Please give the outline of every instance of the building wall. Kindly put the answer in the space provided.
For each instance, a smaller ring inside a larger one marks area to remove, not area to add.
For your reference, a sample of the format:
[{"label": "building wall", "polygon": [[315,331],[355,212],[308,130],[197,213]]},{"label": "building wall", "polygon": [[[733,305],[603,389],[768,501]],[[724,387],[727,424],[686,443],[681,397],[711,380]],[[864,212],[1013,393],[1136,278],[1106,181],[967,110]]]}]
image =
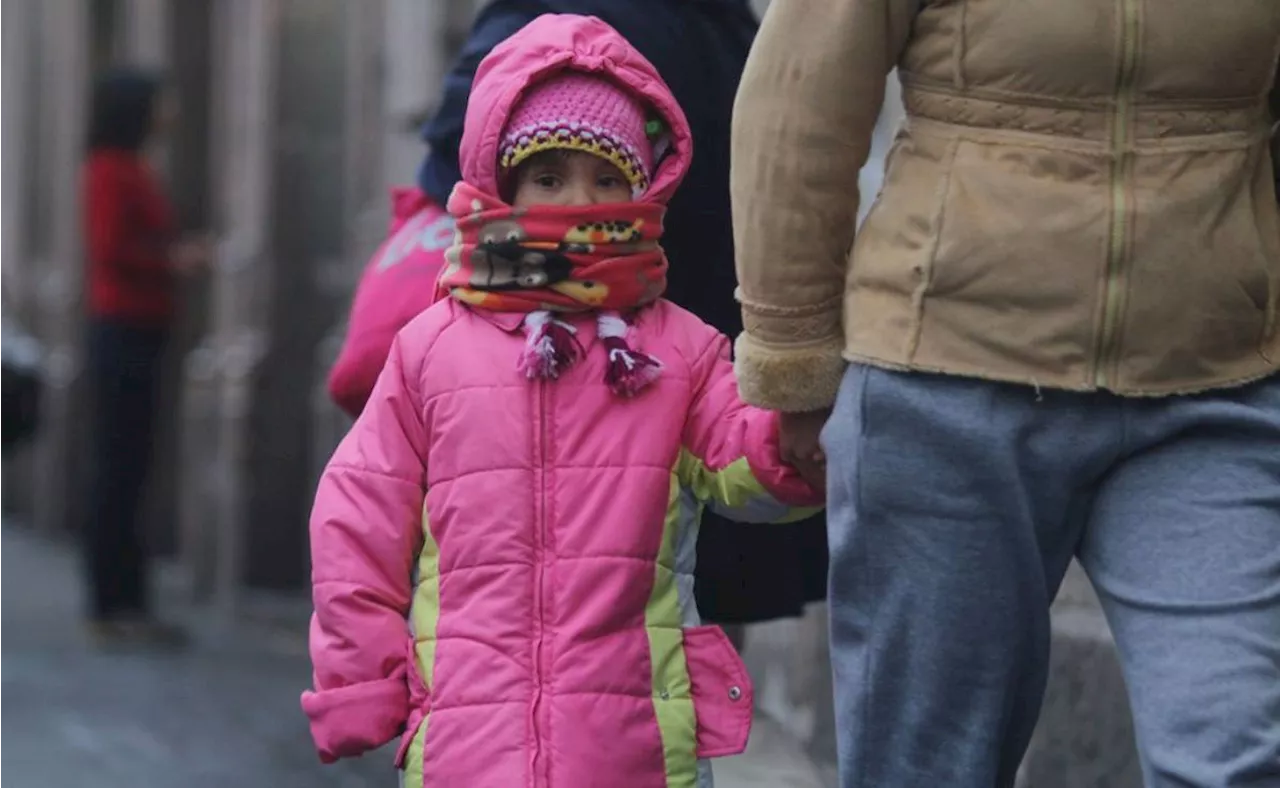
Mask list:
[{"label": "building wall", "polygon": [[[46,370],[47,395],[41,407],[49,419],[43,440],[22,455],[19,468],[6,460],[6,480],[11,469],[26,483],[8,498],[27,508],[44,526],[67,531],[83,519],[81,484],[83,476],[83,388],[80,308],[81,289],[77,179],[85,109],[83,99],[90,48],[90,28],[87,8],[81,3],[41,3],[36,0],[18,0],[5,6],[11,25],[6,31],[5,65],[14,69],[15,78],[5,86],[6,132],[17,129],[16,140],[6,139],[5,200],[4,300],[29,331],[41,338],[47,351]],[[10,30],[23,40],[9,40]]]}]

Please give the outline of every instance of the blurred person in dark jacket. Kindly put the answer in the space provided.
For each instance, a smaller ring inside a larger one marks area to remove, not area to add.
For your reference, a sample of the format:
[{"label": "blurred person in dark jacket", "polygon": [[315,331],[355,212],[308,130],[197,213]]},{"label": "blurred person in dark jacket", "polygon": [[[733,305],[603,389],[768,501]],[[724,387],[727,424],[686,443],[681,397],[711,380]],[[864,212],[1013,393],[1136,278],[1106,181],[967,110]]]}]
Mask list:
[{"label": "blurred person in dark jacket", "polygon": [[147,593],[148,549],[139,518],[140,505],[151,462],[160,360],[175,312],[175,275],[204,266],[210,254],[207,240],[177,238],[173,208],[144,152],[173,122],[175,106],[159,77],[141,70],[121,68],[104,74],[96,82],[92,97],[87,157],[82,174],[82,212],[87,271],[88,340],[87,361],[93,407],[90,506],[84,536],[91,632],[107,642],[179,643],[182,632],[154,620]]},{"label": "blurred person in dark jacket", "polygon": [[[452,234],[452,223],[440,208],[460,178],[458,152],[468,98],[476,68],[491,49],[543,13],[595,15],[616,29],[655,66],[688,116],[694,142],[693,164],[666,216],[663,246],[672,260],[713,260],[714,266],[671,266],[666,296],[731,337],[742,331],[741,316],[733,295],[736,282],[728,187],[730,122],[734,97],[758,24],[747,0],[498,0],[484,7],[444,85],[440,107],[422,135],[430,150],[419,172],[417,188],[397,190],[391,236],[369,262],[356,294],[345,344],[328,382],[334,399],[352,415],[359,413],[388,354],[394,334],[432,301],[435,277]],[[728,522],[708,512],[700,529],[695,594],[703,617],[726,626],[802,615],[804,604],[825,598],[827,551],[824,519],[819,517],[782,529]]]}]

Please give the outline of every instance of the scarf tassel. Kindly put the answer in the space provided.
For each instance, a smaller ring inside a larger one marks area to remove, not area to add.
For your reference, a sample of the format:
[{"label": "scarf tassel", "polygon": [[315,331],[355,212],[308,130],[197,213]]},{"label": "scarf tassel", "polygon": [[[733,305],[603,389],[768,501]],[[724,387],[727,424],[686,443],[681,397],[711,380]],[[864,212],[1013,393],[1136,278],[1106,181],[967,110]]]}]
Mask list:
[{"label": "scarf tassel", "polygon": [[[529,314],[524,321],[527,334],[526,347],[519,360],[519,370],[529,379],[557,379],[562,372],[582,357],[584,352],[573,325],[556,319],[550,312],[538,311]],[[615,312],[601,312],[597,318],[597,331],[608,354],[606,367],[605,382],[615,395],[626,398],[634,397],[660,376],[663,366],[657,358],[631,348],[626,339],[629,328],[625,320]]]},{"label": "scarf tassel", "polygon": [[611,312],[603,312],[597,317],[598,332],[608,353],[605,381],[615,395],[626,398],[634,397],[659,377],[662,370],[662,363],[654,357],[631,348],[625,339],[629,328],[622,317]]},{"label": "scarf tassel", "polygon": [[562,371],[570,366],[581,357],[583,350],[576,336],[576,330],[571,324],[555,319],[549,312],[532,312],[525,320],[527,335],[526,347],[519,360],[518,369],[529,379],[557,379]]}]

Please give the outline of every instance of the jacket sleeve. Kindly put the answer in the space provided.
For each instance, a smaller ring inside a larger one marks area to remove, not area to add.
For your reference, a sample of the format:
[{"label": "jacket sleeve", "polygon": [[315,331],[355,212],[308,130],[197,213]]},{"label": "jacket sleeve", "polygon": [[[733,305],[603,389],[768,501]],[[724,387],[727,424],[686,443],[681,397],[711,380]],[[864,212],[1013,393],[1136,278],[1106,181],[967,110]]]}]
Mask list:
[{"label": "jacket sleeve", "polygon": [[412,590],[412,566],[422,543],[421,521],[425,490],[426,445],[416,373],[406,368],[420,366],[406,361],[398,338],[365,410],[340,445],[321,477],[310,525],[314,613],[310,631],[310,651],[314,669],[314,691],[303,693],[302,701],[321,760],[327,763],[383,746],[402,730],[409,715],[409,687],[407,682],[408,616]]},{"label": "jacket sleeve", "polygon": [[[85,218],[87,252],[95,262],[141,276],[165,278],[170,274],[171,264],[166,246],[167,233],[139,231],[139,223],[131,215],[140,201],[164,199],[156,195],[146,194],[122,172],[112,167],[90,166],[86,175]],[[152,209],[158,212],[167,211],[167,206],[156,205]]]},{"label": "jacket sleeve", "polygon": [[842,315],[846,265],[856,229],[859,172],[866,163],[887,80],[904,46],[921,0],[773,0],[767,11],[740,84],[733,117],[731,187],[739,292],[745,330],[738,340],[736,355],[740,389],[745,400],[755,405],[790,412],[815,410],[832,404],[844,369]]},{"label": "jacket sleeve", "polygon": [[676,471],[682,485],[720,514],[733,521],[762,523],[798,520],[812,515],[821,507],[822,496],[807,485],[793,469],[781,462],[778,441],[778,414],[745,405],[738,397],[727,338],[717,335],[694,363],[691,372],[695,390],[693,404],[684,427],[683,447]]}]

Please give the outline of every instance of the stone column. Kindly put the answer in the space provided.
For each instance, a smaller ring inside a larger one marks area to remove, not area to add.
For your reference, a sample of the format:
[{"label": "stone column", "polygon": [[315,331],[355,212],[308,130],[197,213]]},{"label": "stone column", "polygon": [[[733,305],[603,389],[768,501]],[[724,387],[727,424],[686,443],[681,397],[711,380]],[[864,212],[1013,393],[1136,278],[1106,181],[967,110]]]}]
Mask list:
[{"label": "stone column", "polygon": [[[17,0],[0,4],[0,332],[7,322],[22,326],[23,308],[27,301],[28,279],[26,268],[27,244],[23,242],[27,216],[27,152],[28,60],[31,53],[27,41],[36,7],[34,0]],[[0,462],[0,519],[16,504],[11,493],[22,485],[14,475],[19,463],[7,458]]]},{"label": "stone column", "polygon": [[[416,50],[432,50],[431,36],[402,35],[391,40],[391,7],[404,0],[370,0],[359,7],[347,6],[345,78],[345,124],[343,140],[344,181],[343,186],[344,226],[348,229],[343,267],[347,277],[340,297],[349,296],[365,258],[381,241],[386,229],[388,214],[387,185],[406,182],[412,178],[412,171],[391,174],[385,164],[389,160],[387,131],[395,112],[390,110],[390,85],[400,79],[399,58],[400,48],[406,46]],[[410,5],[427,5],[419,1]]]},{"label": "stone column", "polygon": [[253,468],[249,462],[254,435],[250,414],[255,382],[271,340],[269,312],[274,285],[271,230],[275,182],[274,155],[276,123],[279,20],[279,0],[226,0],[216,8],[224,17],[226,36],[215,49],[224,59],[216,72],[215,83],[224,113],[221,138],[224,144],[217,159],[225,175],[218,191],[218,208],[225,240],[220,252],[213,293],[213,334],[220,362],[217,465],[215,518],[218,541],[215,603],[224,619],[235,615],[243,578],[245,528],[251,524],[250,501]]},{"label": "stone column", "polygon": [[83,155],[86,114],[89,38],[85,4],[71,2],[43,2],[38,4],[39,24],[36,65],[43,82],[35,111],[41,115],[40,136],[43,155],[37,159],[41,180],[37,202],[42,203],[46,238],[39,238],[33,269],[41,272],[37,286],[35,330],[47,350],[47,385],[42,407],[42,433],[36,449],[34,488],[34,520],[42,531],[75,531],[84,515],[82,478],[85,458],[83,399],[83,313],[80,305],[83,280],[79,199],[79,174]]},{"label": "stone column", "polygon": [[220,620],[228,623],[236,611],[242,579],[244,528],[249,515],[252,386],[269,343],[267,314],[272,286],[270,237],[276,90],[277,0],[220,0],[212,5],[212,188],[216,229],[221,234],[215,267],[211,275],[209,328],[185,361],[186,406],[183,417],[181,528],[182,554],[195,579],[197,597],[211,599]]},{"label": "stone column", "polygon": [[251,413],[253,438],[247,458],[250,486],[248,515],[241,525],[245,541],[243,581],[255,587],[294,589],[304,586],[308,577],[306,526],[314,491],[308,460],[312,424],[306,398],[312,388],[316,348],[337,310],[324,284],[340,269],[346,232],[344,210],[344,129],[348,104],[345,89],[349,14],[355,9],[346,0],[276,0],[278,36],[274,50],[276,91],[272,105],[275,142],[273,149],[269,232],[270,256],[259,264],[269,266],[271,285],[265,288],[264,365],[253,381]]},{"label": "stone column", "polygon": [[319,283],[322,293],[335,305],[337,316],[316,347],[313,371],[311,457],[313,479],[318,479],[325,463],[350,425],[350,419],[333,404],[327,392],[327,377],[344,340],[349,302],[365,262],[386,234],[389,204],[386,196],[390,117],[394,117],[388,98],[398,78],[399,47],[410,46],[420,51],[429,49],[411,26],[423,3],[409,3],[408,14],[401,0],[372,0],[358,7],[346,6],[346,57],[344,65],[345,119],[343,134],[343,225],[346,230],[341,253],[332,269],[325,271]]},{"label": "stone column", "polygon": [[119,41],[126,60],[133,65],[150,68],[163,69],[171,64],[170,35],[171,0],[123,0],[119,29]]},{"label": "stone column", "polygon": [[[207,601],[213,596],[217,541],[214,526],[218,435],[217,358],[209,333],[211,290],[216,274],[211,272],[182,281],[181,311],[172,344],[171,365],[166,371],[171,395],[166,402],[173,432],[165,436],[165,448],[175,460],[164,468],[157,517],[174,531],[176,547],[197,601]],[[221,181],[212,177],[221,171],[221,162],[212,161],[211,145],[218,133],[214,126],[223,119],[213,109],[219,98],[213,91],[214,46],[225,38],[215,34],[222,19],[213,13],[222,0],[182,0],[170,6],[167,30],[170,42],[169,84],[179,97],[180,113],[172,140],[168,179],[183,230],[214,230],[211,213]]]},{"label": "stone column", "polygon": [[229,483],[222,478],[226,470],[219,458],[219,357],[211,336],[205,335],[200,342],[184,356],[182,363],[182,397],[178,416],[181,427],[177,457],[178,475],[177,537],[180,562],[187,575],[192,600],[205,605],[213,600],[217,590],[219,549],[222,543],[219,531],[218,493]]},{"label": "stone column", "polygon": [[385,27],[385,77],[381,87],[385,105],[384,177],[388,184],[412,184],[424,151],[418,135],[420,127],[433,111],[452,51],[447,40],[453,5],[449,0],[386,0]]},{"label": "stone column", "polygon": [[40,11],[36,0],[20,0],[7,8],[11,26],[3,29],[3,71],[1,76],[5,111],[1,120],[4,143],[2,153],[2,226],[0,233],[0,269],[3,275],[4,309],[19,308],[26,302],[32,274],[27,261],[29,250],[24,231],[28,218],[28,196],[26,190],[30,154],[28,129],[31,112],[36,111],[36,98],[28,89],[32,60],[36,48],[32,46],[30,33],[37,26]]}]

